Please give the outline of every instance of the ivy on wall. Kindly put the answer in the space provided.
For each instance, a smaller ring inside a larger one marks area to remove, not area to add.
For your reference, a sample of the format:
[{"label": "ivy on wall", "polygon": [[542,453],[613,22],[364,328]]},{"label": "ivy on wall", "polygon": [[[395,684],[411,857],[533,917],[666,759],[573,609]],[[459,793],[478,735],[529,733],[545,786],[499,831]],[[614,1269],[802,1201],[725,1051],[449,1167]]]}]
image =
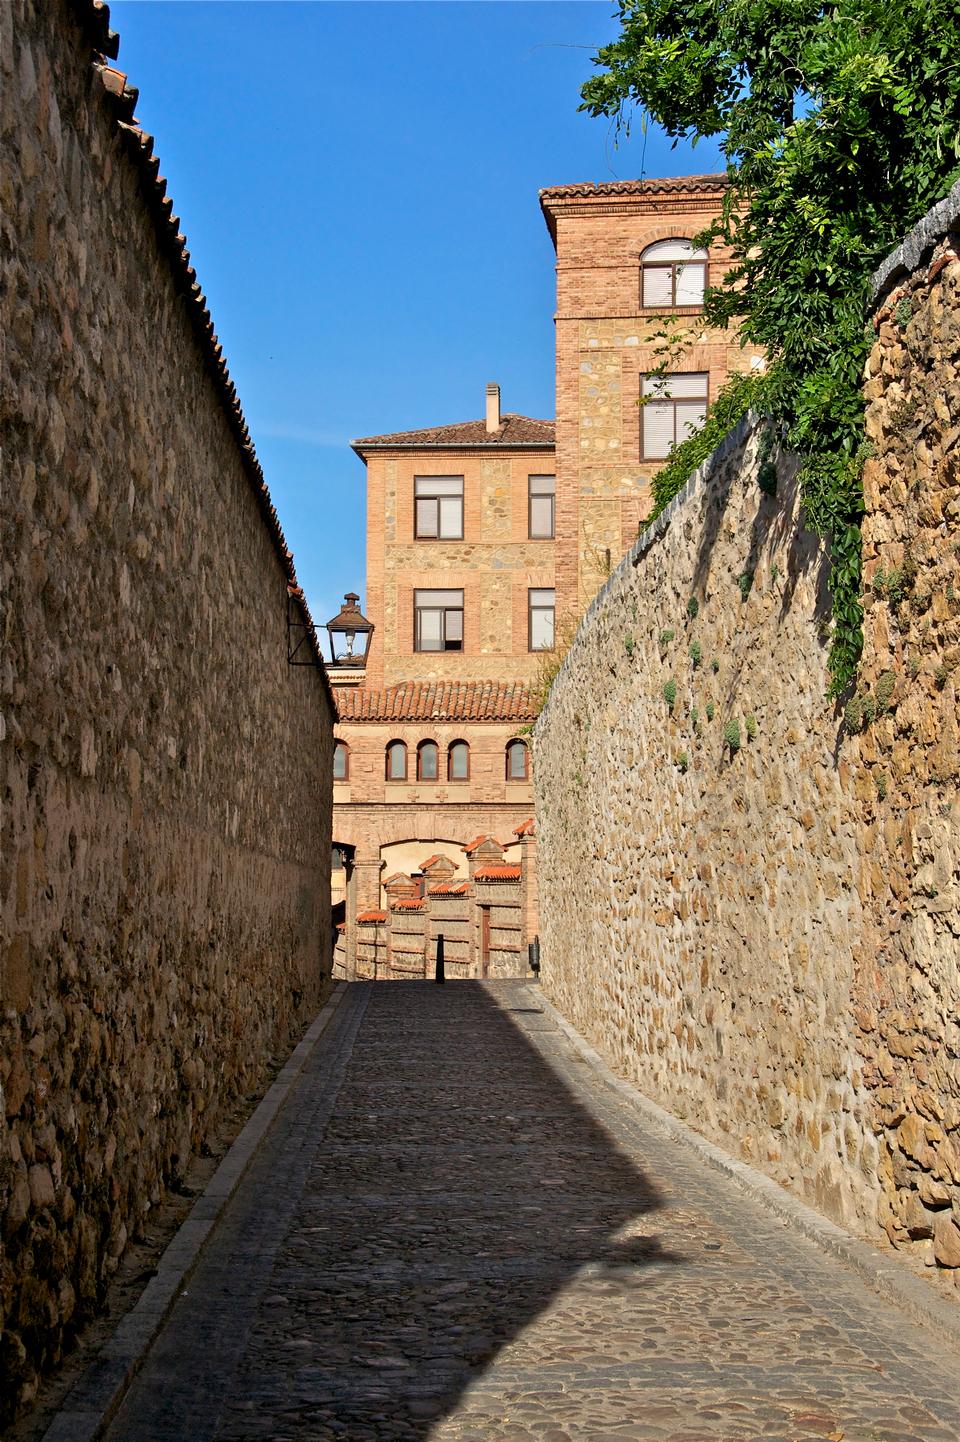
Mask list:
[{"label": "ivy on wall", "polygon": [[[831,695],[839,696],[854,679],[862,645],[861,570],[862,466],[866,455],[861,380],[872,337],[865,325],[870,275],[903,235],[943,195],[960,173],[960,9],[955,0],[839,0],[831,6],[797,0],[619,0],[621,35],[595,57],[599,72],[582,86],[583,107],[628,128],[635,109],[677,139],[720,137],[730,183],[722,211],[700,242],[725,241],[734,259],[724,284],[707,292],[705,319],[722,327],[738,320],[743,340],[766,347],[767,374],[733,379],[706,422],[714,441],[750,406],[766,409],[786,423],[786,443],[798,453],[806,523],[830,539],[833,624],[830,658]],[[705,458],[693,437],[674,452],[655,484],[655,501]]]}]

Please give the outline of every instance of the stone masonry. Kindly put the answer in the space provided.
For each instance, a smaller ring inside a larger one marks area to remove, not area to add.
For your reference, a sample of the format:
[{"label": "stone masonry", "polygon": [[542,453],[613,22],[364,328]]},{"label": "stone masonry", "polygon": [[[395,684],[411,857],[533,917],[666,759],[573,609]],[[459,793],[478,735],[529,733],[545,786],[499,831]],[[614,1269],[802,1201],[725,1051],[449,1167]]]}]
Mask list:
[{"label": "stone masonry", "polygon": [[3,428],[2,567],[0,922],[0,1233],[0,1423],[29,1398],[80,1322],[93,1311],[129,1237],[203,1142],[221,1108],[260,1083],[272,1052],[287,1047],[316,1008],[328,959],[333,699],[321,666],[287,666],[287,615],[311,623],[148,137],[132,118],[136,94],[103,56],[117,54],[104,6],[55,0],[17,0],[0,8],[0,174]]},{"label": "stone masonry", "polygon": [[[866,378],[868,434],[875,450],[865,472],[866,619],[861,689],[843,709],[826,702],[826,626],[830,608],[823,548],[802,528],[789,458],[776,457],[775,439],[752,418],[738,428],[628,556],[590,608],[535,731],[544,985],[571,1020],[649,1094],[840,1221],[909,1248],[927,1265],[960,1270],[960,849],[956,683],[960,614],[956,521],[960,518],[960,268],[956,198],[904,267],[887,276],[874,313],[877,335]],[[772,441],[778,468],[776,496],[761,491],[756,477]]]}]

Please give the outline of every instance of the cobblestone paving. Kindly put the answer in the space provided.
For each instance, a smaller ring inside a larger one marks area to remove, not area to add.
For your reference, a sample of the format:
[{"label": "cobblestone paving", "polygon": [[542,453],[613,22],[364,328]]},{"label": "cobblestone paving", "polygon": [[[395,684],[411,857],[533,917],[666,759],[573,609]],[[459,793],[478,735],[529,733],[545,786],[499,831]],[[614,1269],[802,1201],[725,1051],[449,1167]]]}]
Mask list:
[{"label": "cobblestone paving", "polygon": [[417,982],[353,986],[256,1160],[107,1436],[110,1442],[362,1442],[747,1442],[806,1442],[956,1442],[960,1435],[960,1357],[869,1290],[856,1275],[769,1215],[678,1145],[653,1133],[542,1011],[536,986],[452,982],[444,988]]}]

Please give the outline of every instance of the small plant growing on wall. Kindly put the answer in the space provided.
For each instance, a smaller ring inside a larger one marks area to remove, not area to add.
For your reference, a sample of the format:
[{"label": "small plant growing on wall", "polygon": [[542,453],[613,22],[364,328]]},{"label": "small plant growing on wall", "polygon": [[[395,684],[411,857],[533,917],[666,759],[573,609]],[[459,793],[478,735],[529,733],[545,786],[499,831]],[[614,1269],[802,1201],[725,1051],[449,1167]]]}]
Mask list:
[{"label": "small plant growing on wall", "polygon": [[677,690],[675,679],[671,678],[664,683],[662,690],[663,697],[667,704],[668,708],[672,711],[674,705],[676,700]]},{"label": "small plant growing on wall", "polygon": [[916,679],[920,670],[920,662],[918,657],[911,657],[909,664],[909,672],[911,679]]},{"label": "small plant growing on wall", "polygon": [[745,571],[737,578],[737,584],[741,594],[742,599],[746,600],[752,590],[754,578],[754,572],[750,571]]},{"label": "small plant growing on wall", "polygon": [[739,750],[742,743],[740,725],[738,720],[734,718],[726,722],[723,729],[723,741],[732,753]]},{"label": "small plant growing on wall", "polygon": [[908,324],[912,317],[913,312],[911,300],[905,295],[900,301],[897,307],[895,314],[897,325],[901,328],[905,328]]},{"label": "small plant growing on wall", "polygon": [[696,618],[699,612],[699,601],[695,596],[691,596],[688,601],[687,606],[687,615],[692,620]]},{"label": "small plant growing on wall", "polygon": [[873,775],[878,798],[881,801],[886,799],[888,787],[888,780],[886,772],[877,772]]},{"label": "small plant growing on wall", "polygon": [[687,773],[689,762],[687,751],[682,751],[678,754],[676,763],[678,770],[683,774]]},{"label": "small plant growing on wall", "polygon": [[895,688],[895,674],[891,671],[884,671],[878,679],[876,689],[876,707],[878,716],[885,714],[890,708]]},{"label": "small plant growing on wall", "polygon": [[751,741],[755,740],[758,733],[758,728],[756,718],[752,713],[745,717],[745,728],[747,739]]},{"label": "small plant growing on wall", "polygon": [[624,638],[624,647],[628,658],[632,658],[635,647],[635,639],[631,634],[627,634]]},{"label": "small plant growing on wall", "polygon": [[862,728],[864,721],[863,696],[858,693],[849,699],[845,707],[844,714],[844,721],[847,731],[852,734],[858,734]]},{"label": "small plant growing on wall", "polygon": [[871,725],[876,715],[876,703],[873,696],[868,693],[862,697],[862,724],[864,727]]},{"label": "small plant growing on wall", "polygon": [[711,662],[711,671],[716,675],[719,671],[720,667],[720,663],[718,659],[714,658]]},{"label": "small plant growing on wall", "polygon": [[936,669],[934,676],[935,683],[938,689],[943,689],[948,678],[948,671],[945,665],[941,663]]},{"label": "small plant growing on wall", "polygon": [[675,633],[673,629],[663,629],[659,636],[658,642],[661,652],[664,652],[674,639]]},{"label": "small plant growing on wall", "polygon": [[708,700],[705,705],[705,712],[708,722],[713,722],[715,711],[714,703],[712,700]]},{"label": "small plant growing on wall", "polygon": [[695,670],[700,665],[702,657],[702,649],[700,643],[696,640],[691,643],[689,650],[692,665]]}]

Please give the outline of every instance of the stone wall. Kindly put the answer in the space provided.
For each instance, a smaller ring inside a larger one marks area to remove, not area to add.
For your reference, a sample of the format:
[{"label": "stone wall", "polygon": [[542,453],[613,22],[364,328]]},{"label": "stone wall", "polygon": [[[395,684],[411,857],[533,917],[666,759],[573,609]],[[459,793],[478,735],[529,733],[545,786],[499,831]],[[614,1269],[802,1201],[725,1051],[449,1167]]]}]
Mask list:
[{"label": "stone wall", "polygon": [[757,479],[769,442],[752,419],[739,428],[635,547],[591,605],[535,731],[535,772],[544,986],[572,1021],[645,1091],[842,1222],[910,1247],[931,1265],[960,1266],[960,996],[960,831],[957,807],[958,740],[955,684],[960,608],[958,564],[960,264],[945,221],[904,278],[887,277],[867,380],[868,430],[876,451],[865,476],[867,602],[862,690],[844,711],[826,702],[826,626],[830,607],[823,550],[802,525],[789,459],[778,458],[776,495],[761,490]]},{"label": "stone wall", "polygon": [[288,1047],[316,1008],[328,952],[333,703],[322,670],[287,666],[287,606],[302,626],[309,620],[208,316],[145,136],[132,123],[133,97],[119,72],[92,60],[115,46],[93,4],[17,0],[0,8],[0,169],[3,443],[0,700],[2,750],[0,1116],[0,1413],[26,1402],[78,1323],[94,1309],[129,1237],[207,1136],[221,1108],[260,1083],[273,1052]]}]

